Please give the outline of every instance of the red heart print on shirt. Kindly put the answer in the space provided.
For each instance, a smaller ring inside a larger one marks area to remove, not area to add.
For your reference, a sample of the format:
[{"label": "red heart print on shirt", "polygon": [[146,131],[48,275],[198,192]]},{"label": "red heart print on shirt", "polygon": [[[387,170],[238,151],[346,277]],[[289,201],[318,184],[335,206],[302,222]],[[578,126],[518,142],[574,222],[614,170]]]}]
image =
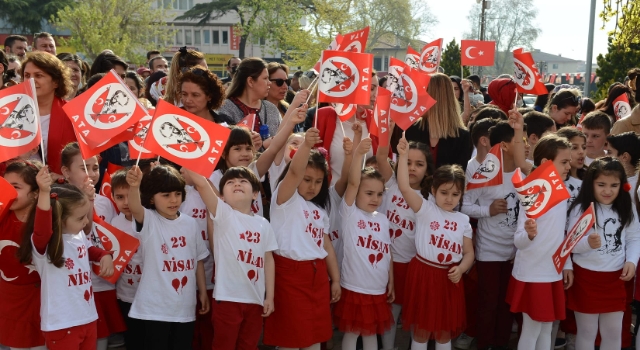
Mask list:
[{"label": "red heart print on shirt", "polygon": [[447,263],[451,261],[452,260],[452,256],[451,254],[447,254],[446,258],[445,255],[443,253],[439,253],[437,257],[439,263]]},{"label": "red heart print on shirt", "polygon": [[176,278],[172,280],[172,285],[174,289],[175,289],[178,294],[179,294],[178,288],[180,287],[180,280]]}]

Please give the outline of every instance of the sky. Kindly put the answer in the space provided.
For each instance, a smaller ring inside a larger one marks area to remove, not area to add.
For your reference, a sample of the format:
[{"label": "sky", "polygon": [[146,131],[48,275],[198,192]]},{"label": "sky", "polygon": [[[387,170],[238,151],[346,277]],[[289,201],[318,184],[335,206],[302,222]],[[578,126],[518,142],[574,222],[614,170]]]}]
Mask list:
[{"label": "sky", "polygon": [[[539,11],[535,22],[542,31],[531,47],[543,52],[579,60],[586,61],[587,53],[590,7],[590,0],[532,0],[533,4]],[[430,11],[439,21],[427,34],[422,36],[421,39],[428,42],[443,36],[444,44],[455,37],[459,42],[464,32],[471,32],[471,24],[466,18],[471,8],[480,5],[474,0],[427,0]],[[593,57],[593,63],[598,54],[607,52],[607,31],[613,29],[613,25],[608,23],[606,29],[602,30],[602,21],[598,16],[604,6],[602,0],[596,0],[596,10]]]}]

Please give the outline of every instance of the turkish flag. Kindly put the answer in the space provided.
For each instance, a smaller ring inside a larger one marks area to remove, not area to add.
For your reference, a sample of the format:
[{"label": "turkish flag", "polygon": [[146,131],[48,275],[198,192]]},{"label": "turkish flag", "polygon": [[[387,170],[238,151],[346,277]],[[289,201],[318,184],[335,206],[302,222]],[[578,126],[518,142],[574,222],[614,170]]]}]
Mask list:
[{"label": "turkish flag", "polygon": [[421,71],[431,74],[432,73],[436,73],[437,68],[440,63],[442,51],[442,43],[443,39],[441,38],[429,43],[428,43],[422,48],[420,56],[419,67]]},{"label": "turkish flag", "polygon": [[526,52],[522,49],[517,49],[513,51],[514,67],[514,78],[518,86],[518,92],[539,95],[546,95],[548,92],[544,84],[530,52]]},{"label": "turkish flag", "polygon": [[249,131],[253,131],[255,127],[255,122],[256,114],[252,113],[244,117],[241,121],[236,124],[236,126],[247,128]]},{"label": "turkish flag", "polygon": [[318,79],[319,98],[319,102],[333,102],[349,104],[357,104],[366,105],[370,104],[370,97],[372,64],[373,56],[369,54],[351,52],[335,51],[323,51],[323,55],[320,75]]},{"label": "turkish flag", "polygon": [[588,209],[584,212],[576,223],[566,235],[565,239],[552,256],[553,262],[557,272],[561,273],[565,264],[565,263],[573,249],[582,238],[594,226],[596,219],[595,212],[593,203],[592,202]]},{"label": "turkish flag", "polygon": [[[343,38],[343,36],[339,34],[337,34],[337,35],[326,49],[327,50],[333,51],[338,50],[338,48]],[[322,54],[316,63],[313,68],[313,70],[317,75],[320,71],[320,67],[322,62]]]},{"label": "turkish flag", "polygon": [[143,159],[156,158],[157,156],[146,149],[142,146],[146,137],[148,130],[150,124],[152,120],[152,116],[155,112],[155,109],[149,109],[147,115],[140,119],[134,129],[133,133],[133,137],[128,141],[128,145],[129,149],[130,159]]},{"label": "turkish flag", "polygon": [[338,51],[361,53],[365,52],[367,42],[369,34],[369,26],[365,27],[365,28],[349,33],[343,35],[340,43],[338,47]]},{"label": "turkish flag", "polygon": [[230,133],[230,129],[199,117],[192,114],[161,99],[156,106],[156,110],[143,147],[160,156],[206,177],[210,176],[221,156]]},{"label": "turkish flag", "polygon": [[[114,274],[110,277],[104,279],[110,283],[115,284],[125,268],[138,248],[140,244],[138,239],[114,227],[100,218],[94,212],[93,220],[92,241],[96,247],[100,248],[107,251],[112,252],[112,256],[114,268]],[[100,274],[100,264],[97,262],[92,262],[92,269],[94,273]]]},{"label": "turkish flag", "polygon": [[623,93],[613,101],[614,109],[614,114],[617,120],[624,118],[630,115],[632,109],[629,103],[628,97],[626,93]]},{"label": "turkish flag", "polygon": [[348,120],[354,115],[355,115],[357,109],[357,105],[355,104],[350,104],[332,103],[332,105],[339,118],[342,122],[344,122]]},{"label": "turkish flag", "polygon": [[407,48],[407,51],[404,62],[410,67],[413,69],[419,69],[420,67],[420,54],[416,51],[409,45]]},{"label": "turkish flag", "polygon": [[125,167],[118,165],[108,162],[106,172],[104,173],[99,193],[103,196],[108,198],[112,203],[118,214],[119,212],[118,208],[113,198],[112,194],[111,179],[112,175],[119,170]]},{"label": "turkish flag", "polygon": [[121,134],[127,129],[131,128],[148,113],[113,69],[92,87],[63,106],[63,109],[69,117],[76,131],[78,138],[82,135],[90,148],[99,147],[109,140]]},{"label": "turkish flag", "polygon": [[501,185],[503,182],[502,159],[502,152],[500,144],[495,144],[492,148],[471,178],[468,181],[467,186],[467,190],[486,187]]},{"label": "turkish flag", "polygon": [[5,177],[0,177],[0,220],[2,220],[9,211],[10,207],[17,197],[17,191],[8,181],[3,178]]},{"label": "turkish flag", "polygon": [[[373,113],[375,124],[376,122],[377,128],[375,134],[378,138],[378,142],[379,146],[389,146],[390,138],[389,139],[390,119],[391,97],[391,92],[387,89],[378,87],[376,100]],[[371,131],[373,131],[373,127]]]},{"label": "turkish flag", "polygon": [[14,86],[0,90],[0,162],[15,158],[28,152],[39,146],[41,142],[41,132],[37,99],[35,91],[35,87],[33,79],[29,80]]},{"label": "turkish flag", "polygon": [[417,70],[413,70],[403,62],[395,58],[391,58],[386,89],[391,92],[391,111],[390,116],[398,126],[403,130],[407,129],[424,114],[427,110],[433,106],[437,102],[425,91],[429,81],[429,76]]},{"label": "turkish flag", "polygon": [[463,40],[461,42],[461,64],[464,66],[493,66],[495,62],[495,51],[496,47],[494,41]]},{"label": "turkish flag", "polygon": [[527,217],[534,219],[543,215],[549,210],[562,201],[570,198],[570,194],[566,188],[564,182],[552,161],[546,161],[539,166],[528,176],[524,179],[521,171],[518,167],[512,178],[513,183],[522,205],[525,209]]}]

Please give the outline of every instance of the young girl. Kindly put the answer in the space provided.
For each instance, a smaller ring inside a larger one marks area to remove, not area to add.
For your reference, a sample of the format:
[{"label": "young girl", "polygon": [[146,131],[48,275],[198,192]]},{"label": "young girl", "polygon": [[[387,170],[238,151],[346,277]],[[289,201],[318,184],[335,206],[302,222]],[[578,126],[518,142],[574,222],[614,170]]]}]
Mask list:
[{"label": "young girl", "polygon": [[327,207],[329,182],[327,160],[319,153],[311,148],[320,141],[319,131],[314,127],[306,132],[305,141],[300,147],[285,170],[272,196],[271,221],[279,248],[274,255],[276,274],[274,298],[275,312],[265,320],[264,344],[278,345],[280,349],[295,348],[320,349],[320,343],[329,340],[332,336],[330,302],[337,302],[340,298],[340,278],[335,253],[328,237],[329,219],[326,211]]},{"label": "young girl", "polygon": [[36,179],[39,189],[37,205],[31,212],[23,236],[23,243],[19,252],[21,262],[26,263],[32,260],[41,278],[41,326],[48,350],[95,349],[97,341],[97,314],[94,302],[90,270],[91,266],[90,261],[100,262],[100,277],[110,277],[114,271],[112,258],[106,251],[92,246],[83,230],[88,223],[92,205],[87,196],[92,194],[94,190],[92,185],[86,180],[82,193],[76,186],[57,184],[52,187],[52,180],[47,168],[43,167],[38,173]]},{"label": "young girl", "polygon": [[8,163],[4,176],[5,180],[11,184],[17,192],[18,196],[0,222],[0,240],[4,243],[0,252],[0,270],[2,274],[0,280],[0,336],[0,343],[13,349],[23,349],[42,350],[46,349],[40,328],[40,277],[30,261],[25,265],[20,262],[16,253],[22,242],[22,233],[29,214],[35,205],[38,195],[38,188],[36,177],[42,165],[37,162],[18,160]]},{"label": "young girl", "polygon": [[[415,236],[416,222],[415,212],[409,207],[399,189],[396,177],[392,168],[387,159],[389,147],[379,147],[376,156],[378,158],[379,170],[385,181],[386,190],[384,194],[381,211],[386,214],[389,224],[389,232],[391,240],[391,249],[393,261],[394,286],[395,298],[392,307],[394,322],[398,321],[404,299],[404,286],[406,279],[406,274],[409,263],[416,254]],[[412,190],[426,199],[429,194],[428,176],[433,173],[433,164],[427,146],[421,143],[410,142],[408,154],[409,179]],[[390,350],[394,348],[396,327],[391,327],[382,337],[383,349]]]},{"label": "young girl", "polygon": [[342,343],[342,349],[355,350],[358,336],[363,337],[363,350],[378,350],[376,334],[382,334],[394,325],[389,303],[394,301],[392,260],[390,251],[389,221],[383,214],[376,211],[381,203],[384,191],[384,182],[382,176],[372,168],[366,168],[361,171],[361,166],[364,156],[371,150],[371,138],[365,138],[360,142],[348,176],[349,181],[339,211],[342,221],[342,238],[344,254],[341,276],[342,294],[334,309],[334,323],[340,331],[345,332]]},{"label": "young girl", "polygon": [[574,127],[563,127],[555,133],[559,136],[566,138],[571,144],[571,159],[570,163],[571,169],[569,174],[565,181],[565,184],[571,196],[568,201],[567,205],[571,205],[576,198],[582,185],[582,178],[586,170],[585,168],[584,161],[586,153],[586,137],[583,132]]},{"label": "young girl", "polygon": [[[506,301],[511,305],[510,310],[514,313],[522,312],[523,322],[521,334],[517,349],[544,350],[550,349],[551,345],[553,321],[565,319],[564,289],[570,287],[573,280],[570,258],[564,268],[562,273],[558,273],[553,263],[553,255],[564,240],[565,232],[567,202],[563,201],[537,219],[526,219],[525,214],[526,208],[520,203],[518,226],[513,239],[517,249]],[[536,167],[547,161],[552,161],[561,179],[567,178],[571,167],[571,145],[567,139],[551,134],[540,138],[534,150],[534,166]]]},{"label": "young girl", "polygon": [[[98,317],[98,350],[106,350],[109,335],[126,331],[126,324],[120,310],[117,300],[117,294],[115,285],[99,277],[92,270],[92,283]],[[97,156],[93,156],[83,162],[82,156],[77,142],[71,142],[64,147],[61,154],[62,174],[69,183],[77,187],[81,187],[84,180],[88,177],[92,184],[96,184],[99,178],[99,161]],[[96,193],[92,202],[93,206],[89,218],[90,239],[93,246],[103,249],[104,248],[96,230],[93,226],[93,212],[106,222],[111,222],[117,215],[112,203],[108,198]]]},{"label": "young girl", "polygon": [[127,174],[127,181],[129,185],[129,205],[143,252],[144,271],[129,314],[130,317],[145,320],[145,345],[151,349],[168,349],[175,350],[191,348],[195,322],[196,294],[196,283],[198,288],[197,296],[202,306],[198,313],[205,314],[209,311],[210,303],[206,287],[203,260],[210,255],[201,237],[199,228],[195,220],[179,210],[185,196],[185,182],[177,170],[169,166],[157,165],[142,179],[142,173],[136,165]]},{"label": "young girl", "polygon": [[465,329],[465,303],[462,276],[472,266],[474,258],[471,227],[468,216],[454,210],[461,202],[465,184],[465,174],[461,167],[448,165],[438,168],[434,173],[431,188],[431,195],[428,200],[419,194],[411,187],[408,165],[409,144],[403,136],[397,147],[399,155],[397,170],[398,185],[406,203],[416,214],[416,238],[417,254],[409,264],[405,289],[402,324],[404,329],[411,329],[413,338],[411,350],[427,350],[427,341],[432,337],[436,339],[436,349],[451,349],[451,338],[460,334]]},{"label": "young girl", "polygon": [[627,294],[624,283],[634,277],[637,263],[640,256],[640,228],[628,191],[629,187],[623,166],[619,160],[608,156],[594,160],[587,170],[579,195],[569,209],[569,228],[573,226],[591,203],[595,204],[596,225],[578,243],[573,250],[574,286],[567,291],[567,307],[575,312],[577,326],[576,349],[587,349],[594,346],[598,328],[602,339],[600,349],[605,350],[620,349],[623,313],[626,308]]}]

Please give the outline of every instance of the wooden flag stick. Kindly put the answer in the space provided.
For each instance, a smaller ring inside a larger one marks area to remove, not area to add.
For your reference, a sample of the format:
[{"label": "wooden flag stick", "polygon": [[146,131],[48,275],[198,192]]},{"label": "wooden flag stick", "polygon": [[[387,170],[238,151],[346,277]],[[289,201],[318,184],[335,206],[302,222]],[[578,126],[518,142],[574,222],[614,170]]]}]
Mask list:
[{"label": "wooden flag stick", "polygon": [[85,170],[86,175],[89,176],[87,165],[84,159],[84,158],[82,159]]},{"label": "wooden flag stick", "polygon": [[316,76],[316,77],[311,83],[308,87],[309,93],[309,94],[305,103],[306,104],[308,104],[311,96],[311,92],[313,89],[314,83],[316,83],[318,79],[318,76]]},{"label": "wooden flag stick", "polygon": [[[316,106],[314,122],[314,128],[317,128],[318,118],[318,110],[319,108],[317,104]],[[320,101],[319,100],[319,92],[320,90],[318,85],[317,92],[317,97],[316,102]]]},{"label": "wooden flag stick", "polygon": [[343,124],[342,120],[339,119],[340,124],[343,134],[343,136],[346,136],[345,130]]}]

